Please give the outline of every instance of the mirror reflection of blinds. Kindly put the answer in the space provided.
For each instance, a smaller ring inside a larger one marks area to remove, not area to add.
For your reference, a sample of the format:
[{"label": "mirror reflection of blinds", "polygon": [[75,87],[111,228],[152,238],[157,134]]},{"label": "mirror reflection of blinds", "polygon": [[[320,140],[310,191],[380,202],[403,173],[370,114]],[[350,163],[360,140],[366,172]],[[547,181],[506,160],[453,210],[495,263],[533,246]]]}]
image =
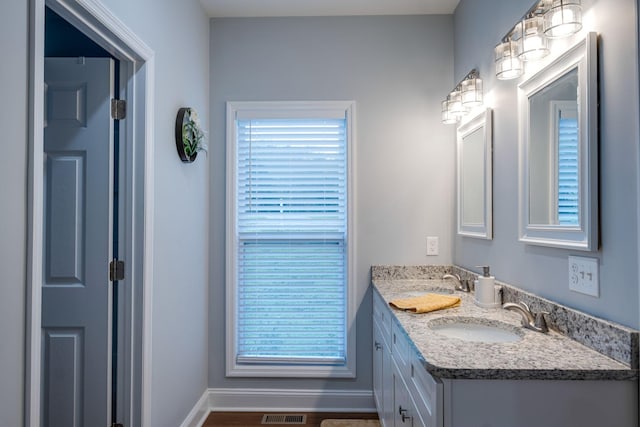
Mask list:
[{"label": "mirror reflection of blinds", "polygon": [[299,119],[267,118],[267,119],[237,119],[237,204],[238,296],[237,363],[263,363],[344,364],[346,357],[346,233],[347,229],[346,182],[346,119]]},{"label": "mirror reflection of blinds", "polygon": [[562,225],[575,225],[579,224],[579,212],[578,147],[578,122],[577,118],[564,118],[560,117],[558,126],[558,223]]}]

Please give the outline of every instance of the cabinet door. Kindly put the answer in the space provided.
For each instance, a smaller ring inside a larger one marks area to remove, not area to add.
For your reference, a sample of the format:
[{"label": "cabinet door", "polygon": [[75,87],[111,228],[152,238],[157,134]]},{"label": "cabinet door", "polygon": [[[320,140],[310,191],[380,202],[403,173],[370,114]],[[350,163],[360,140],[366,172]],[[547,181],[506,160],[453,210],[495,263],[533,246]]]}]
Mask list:
[{"label": "cabinet door", "polygon": [[381,424],[384,427],[394,427],[393,410],[393,383],[391,355],[389,345],[378,322],[373,321],[373,339],[374,343],[373,354],[373,380],[374,398]]},{"label": "cabinet door", "polygon": [[417,354],[414,354],[410,365],[410,375],[406,380],[414,403],[415,411],[424,421],[422,425],[426,425],[430,427],[442,427],[443,423],[443,409],[442,405],[443,397],[443,392],[442,383],[438,381],[429,374],[424,367]]},{"label": "cabinet door", "polygon": [[419,408],[404,378],[401,374],[396,363],[393,363],[394,368],[393,372],[394,394],[394,419],[395,427],[436,427],[429,418],[423,416],[428,414],[423,414]]},{"label": "cabinet door", "polygon": [[408,388],[397,365],[394,360],[392,364],[392,380],[393,384],[394,406],[393,418],[394,418],[394,427],[413,427],[414,408]]},{"label": "cabinet door", "polygon": [[383,409],[381,417],[379,414],[383,427],[394,427],[394,415],[395,411],[394,406],[394,385],[393,362],[391,353],[389,350],[389,344],[387,344],[382,354],[382,391],[383,401],[382,405]]}]

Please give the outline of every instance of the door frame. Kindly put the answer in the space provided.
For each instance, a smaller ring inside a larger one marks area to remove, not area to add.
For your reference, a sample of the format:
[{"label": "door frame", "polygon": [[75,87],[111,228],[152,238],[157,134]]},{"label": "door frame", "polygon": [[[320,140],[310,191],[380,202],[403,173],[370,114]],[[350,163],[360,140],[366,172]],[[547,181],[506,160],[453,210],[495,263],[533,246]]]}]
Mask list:
[{"label": "door frame", "polygon": [[128,105],[127,118],[121,122],[121,197],[120,210],[123,232],[120,252],[126,263],[126,279],[120,282],[123,295],[120,319],[124,357],[122,395],[117,401],[124,407],[121,412],[125,425],[149,426],[151,413],[150,397],[151,389],[151,334],[153,259],[154,154],[153,143],[154,52],[98,0],[29,0],[29,89],[27,231],[27,272],[25,363],[25,427],[41,427],[41,367],[42,359],[41,326],[43,254],[43,206],[44,80],[44,26],[45,4],[120,61],[120,95],[126,95]]}]

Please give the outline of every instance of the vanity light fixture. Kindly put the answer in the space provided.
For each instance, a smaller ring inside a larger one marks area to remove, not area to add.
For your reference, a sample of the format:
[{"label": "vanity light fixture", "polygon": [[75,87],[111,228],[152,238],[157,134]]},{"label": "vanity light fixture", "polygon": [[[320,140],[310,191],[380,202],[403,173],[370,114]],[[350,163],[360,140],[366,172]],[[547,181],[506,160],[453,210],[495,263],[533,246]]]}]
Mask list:
[{"label": "vanity light fixture", "polygon": [[459,119],[465,115],[472,109],[483,104],[483,86],[477,70],[473,69],[465,76],[461,82],[457,84],[453,91],[451,91],[447,97],[442,103],[442,122],[445,124],[455,124]]},{"label": "vanity light fixture", "polygon": [[547,0],[550,3],[544,15],[544,32],[547,37],[552,38],[560,38],[569,36],[578,32],[582,27],[582,13],[580,0]]},{"label": "vanity light fixture", "polygon": [[518,78],[524,74],[524,62],[538,60],[550,54],[549,39],[553,39],[571,36],[579,31],[582,27],[582,15],[581,0],[539,0],[509,32],[495,48],[495,57],[496,77],[501,80],[508,80]]}]

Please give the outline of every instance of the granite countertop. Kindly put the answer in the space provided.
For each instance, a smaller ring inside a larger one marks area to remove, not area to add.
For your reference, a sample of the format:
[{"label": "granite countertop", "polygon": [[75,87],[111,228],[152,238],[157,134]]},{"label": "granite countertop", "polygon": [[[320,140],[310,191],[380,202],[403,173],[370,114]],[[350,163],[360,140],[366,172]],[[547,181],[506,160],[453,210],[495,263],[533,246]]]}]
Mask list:
[{"label": "granite countertop", "polygon": [[[453,294],[462,298],[460,307],[421,314],[415,314],[388,307],[421,357],[427,371],[436,377],[452,379],[501,379],[560,380],[638,380],[638,371],[555,331],[540,333],[521,327],[521,317],[518,313],[502,309],[486,309],[475,305],[472,294],[457,291]],[[452,317],[480,318],[489,323],[499,322],[521,335],[522,339],[516,342],[500,343],[470,342],[443,336],[433,331],[428,325],[432,321],[445,322]],[[453,282],[440,280],[390,279],[381,280],[373,278],[373,290],[380,295],[387,305],[393,299],[414,296],[421,292],[438,291],[453,289]]]}]

